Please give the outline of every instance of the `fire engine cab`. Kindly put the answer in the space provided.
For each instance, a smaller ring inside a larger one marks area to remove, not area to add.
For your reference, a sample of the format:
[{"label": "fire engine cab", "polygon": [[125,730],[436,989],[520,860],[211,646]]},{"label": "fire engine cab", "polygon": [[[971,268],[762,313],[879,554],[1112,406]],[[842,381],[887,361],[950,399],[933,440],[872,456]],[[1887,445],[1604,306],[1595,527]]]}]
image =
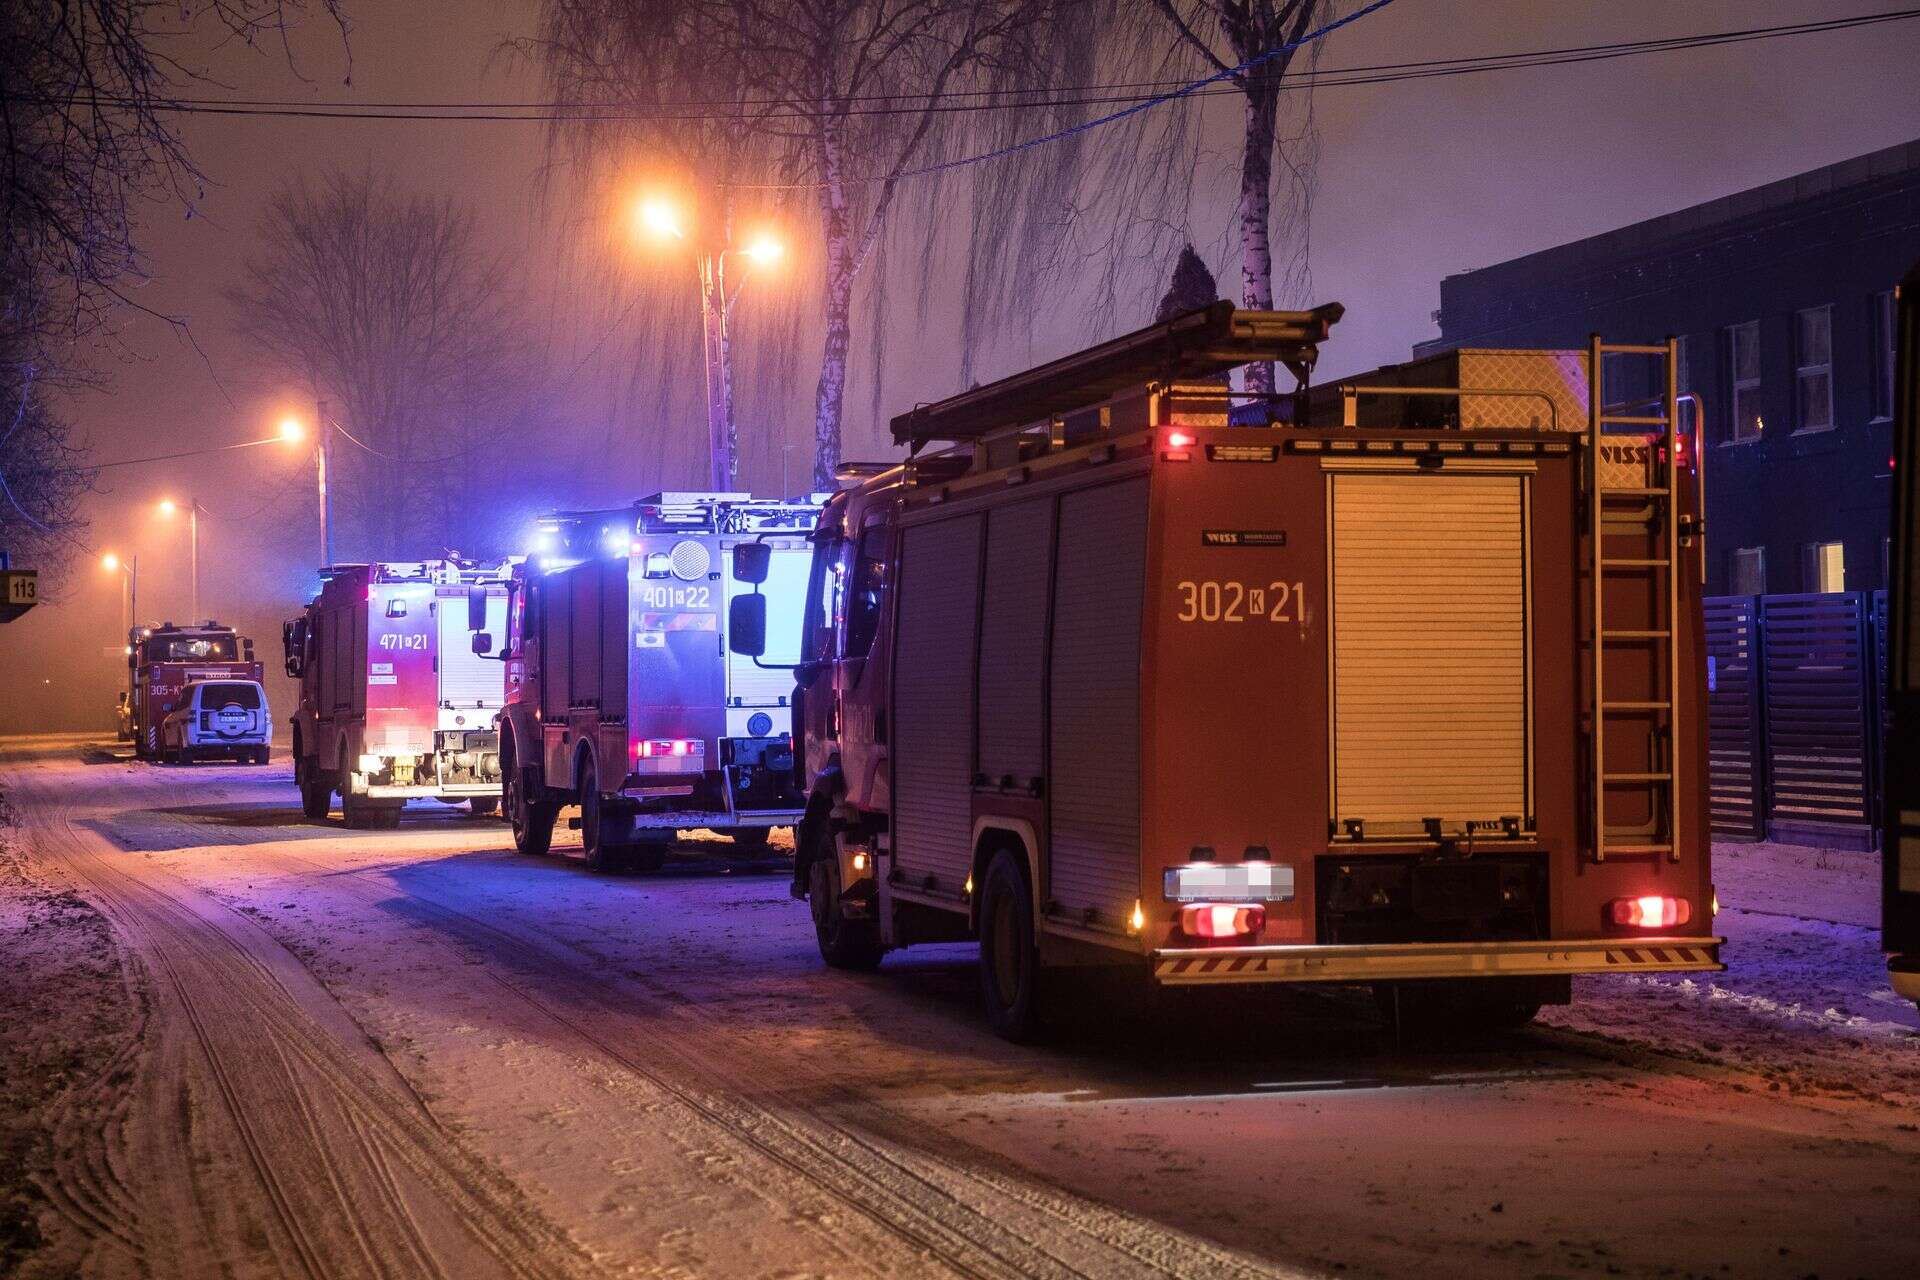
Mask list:
[{"label": "fire engine cab", "polygon": [[[796,835],[796,894],[809,898],[823,957],[833,966],[870,967],[891,947],[977,936],[984,1006],[1002,1035],[1033,1033],[1058,969],[1123,965],[1160,984],[1327,982],[1370,984],[1398,1018],[1497,1026],[1569,998],[1572,973],[1720,969],[1711,923],[1698,493],[1676,424],[1671,343],[1556,352],[1462,352],[1320,388],[1306,381],[1340,308],[1260,313],[1220,303],[893,419],[893,434],[912,456],[834,496],[818,521],[796,676],[806,815]],[[1296,392],[1264,398],[1233,393],[1224,375],[1248,361],[1280,361],[1300,379]],[[1614,405],[1604,387],[1635,361],[1652,365],[1650,403]],[[730,629],[742,652],[761,650],[750,608]]]},{"label": "fire engine cab", "polygon": [[[507,813],[521,852],[545,854],[561,809],[576,806],[585,857],[596,869],[657,869],[677,830],[703,828],[725,832],[739,845],[761,849],[773,827],[792,825],[801,816],[791,742],[792,653],[767,662],[729,652],[723,624],[732,601],[752,596],[796,642],[818,500],[760,500],[741,493],[659,493],[621,510],[560,513],[542,521],[542,550],[514,573],[506,628],[474,639],[483,652],[502,639],[509,701],[498,718]],[[752,547],[754,572],[747,577],[728,571],[738,546]]]}]

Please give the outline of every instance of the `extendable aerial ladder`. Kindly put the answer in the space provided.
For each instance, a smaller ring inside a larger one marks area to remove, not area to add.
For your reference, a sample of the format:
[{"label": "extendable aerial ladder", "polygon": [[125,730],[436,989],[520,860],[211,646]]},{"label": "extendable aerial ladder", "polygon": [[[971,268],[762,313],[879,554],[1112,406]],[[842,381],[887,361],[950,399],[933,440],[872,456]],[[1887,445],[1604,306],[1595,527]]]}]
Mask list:
[{"label": "extendable aerial ladder", "polygon": [[[1661,345],[1607,344],[1596,334],[1589,341],[1588,528],[1591,551],[1590,603],[1592,857],[1597,863],[1612,855],[1661,855],[1678,862],[1682,755],[1677,711],[1681,677],[1677,627],[1681,612],[1680,444],[1678,430],[1677,343],[1671,338]],[[1662,360],[1661,394],[1622,406],[1608,400],[1605,373],[1609,356]]]}]

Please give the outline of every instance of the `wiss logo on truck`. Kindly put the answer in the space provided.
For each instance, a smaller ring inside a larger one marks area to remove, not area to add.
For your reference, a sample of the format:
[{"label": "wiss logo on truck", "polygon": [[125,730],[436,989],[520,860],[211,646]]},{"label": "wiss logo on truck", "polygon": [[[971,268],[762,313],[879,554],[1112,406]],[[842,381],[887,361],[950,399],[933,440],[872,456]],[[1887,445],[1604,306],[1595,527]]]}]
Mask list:
[{"label": "wiss logo on truck", "polygon": [[337,792],[348,826],[393,826],[408,799],[466,800],[477,815],[495,811],[501,790],[497,738],[491,721],[505,699],[502,667],[473,653],[471,634],[505,623],[506,565],[449,560],[340,566],[326,570],[322,589],[303,614],[283,626],[287,674],[301,681],[300,706],[292,720],[295,773],[307,818],[324,819]]},{"label": "wiss logo on truck", "polygon": [[[619,511],[562,513],[544,521],[548,548],[515,571],[503,637],[509,701],[498,719],[507,808],[518,849],[547,853],[560,810],[576,805],[585,857],[595,868],[656,868],[679,829],[704,828],[726,832],[740,845],[764,847],[771,827],[794,824],[802,808],[793,772],[790,669],[729,653],[723,624],[731,601],[749,595],[771,610],[786,635],[796,636],[810,558],[806,540],[819,510],[818,502],[757,500],[734,493],[661,493]],[[751,580],[725,571],[742,544],[758,551]],[[491,652],[500,631],[475,641]]]},{"label": "wiss logo on truck", "polygon": [[[1497,1026],[1569,997],[1571,973],[1719,969],[1711,928],[1698,496],[1675,424],[1671,345],[1546,352],[1457,352],[1309,392],[1305,379],[1339,311],[1247,312],[1222,303],[894,419],[894,434],[915,456],[833,497],[818,522],[796,673],[807,812],[796,838],[796,892],[808,897],[827,962],[868,967],[893,946],[978,936],[982,999],[996,1028],[1016,1038],[1034,1030],[1056,969],[1121,965],[1162,984],[1325,981],[1372,984],[1397,1017]],[[1250,361],[1281,361],[1301,379],[1298,393],[1269,399],[1232,396],[1223,373]],[[1650,404],[1612,406],[1599,383],[1619,360],[1663,368]],[[758,652],[754,610],[737,601],[734,645]]]}]

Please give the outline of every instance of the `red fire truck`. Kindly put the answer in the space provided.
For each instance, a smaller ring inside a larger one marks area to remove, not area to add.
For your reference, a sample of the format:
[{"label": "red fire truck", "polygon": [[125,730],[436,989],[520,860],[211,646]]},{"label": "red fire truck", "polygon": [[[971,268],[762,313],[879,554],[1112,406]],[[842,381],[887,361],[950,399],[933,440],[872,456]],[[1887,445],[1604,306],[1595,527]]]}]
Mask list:
[{"label": "red fire truck", "polygon": [[[561,513],[544,521],[544,551],[516,571],[504,639],[508,702],[498,719],[507,814],[521,852],[545,854],[561,808],[577,805],[585,857],[596,869],[657,869],[678,829],[704,828],[727,832],[741,846],[764,847],[771,827],[790,825],[800,817],[789,728],[793,683],[790,665],[768,665],[729,653],[720,624],[730,601],[745,592],[769,603],[796,639],[810,557],[807,538],[820,508],[816,500],[757,500],[734,493],[660,493],[619,511]],[[751,583],[724,572],[733,548],[744,543],[760,548],[759,576]],[[497,632],[475,638],[480,649],[491,651]]]},{"label": "red fire truck", "polygon": [[[1371,984],[1395,1018],[1473,1026],[1511,1024],[1569,996],[1571,973],[1720,969],[1709,882],[1700,518],[1689,442],[1676,431],[1671,342],[1562,353],[1462,351],[1311,391],[1305,382],[1338,311],[1249,312],[1221,303],[893,419],[912,459],[833,497],[819,519],[797,675],[807,811],[796,838],[796,894],[809,897],[823,957],[833,966],[870,967],[890,947],[976,936],[988,1018],[1010,1038],[1034,1032],[1056,969],[1120,964],[1163,985],[1302,981]],[[1222,374],[1253,360],[1283,362],[1301,381],[1288,396],[1234,396]],[[1655,366],[1653,404],[1614,406],[1600,384],[1637,361]],[[756,604],[737,599],[729,634],[747,654],[761,647]]]},{"label": "red fire truck", "polygon": [[499,746],[492,722],[505,697],[501,667],[474,654],[470,633],[505,623],[507,566],[447,559],[433,561],[336,566],[323,572],[323,588],[301,616],[283,624],[287,674],[301,681],[300,705],[292,719],[295,778],[308,819],[325,819],[336,791],[349,827],[394,827],[408,798],[465,799],[475,814],[492,813],[500,800]]},{"label": "red fire truck", "polygon": [[[156,760],[160,754],[160,724],[177,707],[182,690],[193,681],[229,679],[260,681],[263,669],[254,657],[253,640],[239,635],[233,628],[210,619],[200,624],[178,625],[171,621],[134,627],[129,631],[126,650],[130,689],[120,697],[121,736],[133,740],[136,757]],[[265,763],[264,753],[255,762]]]}]

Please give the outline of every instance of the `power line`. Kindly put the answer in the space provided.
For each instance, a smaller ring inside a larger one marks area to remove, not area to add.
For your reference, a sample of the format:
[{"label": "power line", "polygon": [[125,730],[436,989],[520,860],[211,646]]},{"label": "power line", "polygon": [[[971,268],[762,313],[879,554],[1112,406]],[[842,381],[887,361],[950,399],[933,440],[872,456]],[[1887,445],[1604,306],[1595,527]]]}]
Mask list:
[{"label": "power line", "polygon": [[[151,109],[173,113],[250,117],[395,121],[468,121],[488,123],[524,123],[734,120],[749,108],[770,108],[774,114],[805,117],[817,110],[787,99],[667,100],[646,108],[575,110],[553,101],[303,103],[292,100],[187,98],[154,105]],[[1287,73],[1276,78],[1284,90],[1346,87],[1580,63],[1754,41],[1835,32],[1920,18],[1920,9],[1904,9],[1807,22],[1633,41]],[[1042,89],[950,90],[938,94],[856,94],[838,101],[861,104],[843,112],[852,116],[1016,110],[1083,105],[1148,105],[1185,96],[1208,97],[1240,93],[1239,87],[1211,87],[1235,69],[1201,82],[1143,81],[1100,83]],[[132,99],[99,96],[59,101],[108,108],[132,106]],[[55,100],[0,93],[4,99],[53,106]],[[1349,22],[1369,11],[1365,8],[1340,21]],[[1282,51],[1278,50],[1244,65],[1249,67]]]}]

